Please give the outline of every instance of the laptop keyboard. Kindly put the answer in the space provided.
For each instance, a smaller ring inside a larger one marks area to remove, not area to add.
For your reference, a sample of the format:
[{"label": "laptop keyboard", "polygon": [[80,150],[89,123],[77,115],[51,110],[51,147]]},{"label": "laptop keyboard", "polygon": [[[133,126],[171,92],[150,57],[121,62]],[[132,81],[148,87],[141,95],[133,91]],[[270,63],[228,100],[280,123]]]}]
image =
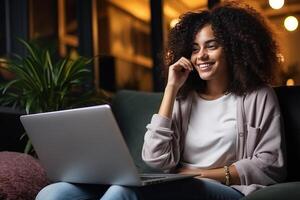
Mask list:
[{"label": "laptop keyboard", "polygon": [[142,181],[151,180],[156,179],[167,178],[163,176],[142,176],[140,177]]}]

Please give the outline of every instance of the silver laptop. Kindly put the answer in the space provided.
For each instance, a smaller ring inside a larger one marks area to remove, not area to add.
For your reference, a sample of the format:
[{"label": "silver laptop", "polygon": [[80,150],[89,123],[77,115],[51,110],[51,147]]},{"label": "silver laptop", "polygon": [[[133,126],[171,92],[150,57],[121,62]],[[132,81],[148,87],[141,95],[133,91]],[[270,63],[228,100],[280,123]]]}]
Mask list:
[{"label": "silver laptop", "polygon": [[164,174],[147,174],[139,175],[122,135],[110,108],[109,105],[102,105],[83,108],[20,116],[21,121],[49,178],[54,181],[63,181],[75,183],[104,184],[113,184],[129,186],[140,186],[191,177],[194,175]]}]

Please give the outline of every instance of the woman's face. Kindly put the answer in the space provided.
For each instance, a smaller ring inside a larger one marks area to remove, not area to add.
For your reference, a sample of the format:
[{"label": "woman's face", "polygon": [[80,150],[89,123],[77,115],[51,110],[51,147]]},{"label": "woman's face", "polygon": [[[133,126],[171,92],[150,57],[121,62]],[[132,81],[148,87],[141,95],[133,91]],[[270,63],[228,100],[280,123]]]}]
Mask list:
[{"label": "woman's face", "polygon": [[191,61],[198,73],[201,79],[208,81],[215,80],[220,80],[227,79],[227,66],[224,52],[223,47],[219,44],[214,35],[212,30],[211,25],[206,25],[201,29],[199,30],[195,37],[193,44],[193,49],[191,57]]}]

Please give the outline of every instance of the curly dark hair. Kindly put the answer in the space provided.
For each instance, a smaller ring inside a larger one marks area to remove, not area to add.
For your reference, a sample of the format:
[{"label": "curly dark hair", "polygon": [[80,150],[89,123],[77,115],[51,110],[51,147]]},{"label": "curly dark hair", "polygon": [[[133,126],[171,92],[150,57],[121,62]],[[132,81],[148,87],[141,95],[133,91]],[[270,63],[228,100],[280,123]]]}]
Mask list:
[{"label": "curly dark hair", "polygon": [[[191,58],[192,50],[192,46],[196,33],[206,25],[210,24],[217,40],[224,49],[226,59],[230,73],[230,83],[228,91],[238,95],[242,95],[257,89],[265,84],[270,84],[274,79],[274,73],[280,64],[278,57],[278,53],[279,49],[273,33],[265,18],[251,7],[247,5],[231,2],[220,4],[210,10],[205,10],[194,12],[189,12],[182,15],[179,22],[170,30],[168,44],[165,55],[165,66],[169,66],[182,57]],[[187,80],[178,94],[186,94],[191,90],[195,90],[199,92],[203,92],[205,87],[205,81],[200,78],[195,69],[189,76]],[[167,67],[165,72],[169,71]]]}]

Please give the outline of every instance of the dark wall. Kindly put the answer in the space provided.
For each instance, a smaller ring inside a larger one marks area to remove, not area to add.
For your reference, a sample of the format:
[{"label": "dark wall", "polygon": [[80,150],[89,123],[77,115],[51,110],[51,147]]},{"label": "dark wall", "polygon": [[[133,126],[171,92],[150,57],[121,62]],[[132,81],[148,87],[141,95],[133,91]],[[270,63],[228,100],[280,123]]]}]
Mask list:
[{"label": "dark wall", "polygon": [[6,47],[5,42],[5,7],[4,0],[0,0],[0,58],[4,53],[5,55],[5,45]]}]

